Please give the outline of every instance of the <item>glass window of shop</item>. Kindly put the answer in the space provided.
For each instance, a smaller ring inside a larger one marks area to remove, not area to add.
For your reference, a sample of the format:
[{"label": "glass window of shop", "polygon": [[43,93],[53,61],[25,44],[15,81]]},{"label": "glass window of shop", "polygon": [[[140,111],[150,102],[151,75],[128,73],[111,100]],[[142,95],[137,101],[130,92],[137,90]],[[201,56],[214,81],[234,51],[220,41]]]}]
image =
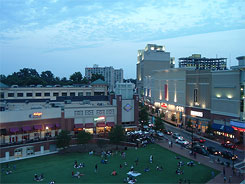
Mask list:
[{"label": "glass window of shop", "polygon": [[87,132],[91,134],[93,134],[93,128],[85,128],[85,130],[84,128],[85,132]]},{"label": "glass window of shop", "polygon": [[224,136],[230,138],[234,138],[234,135],[232,134],[227,133],[218,131],[214,131],[214,134],[221,136]]}]

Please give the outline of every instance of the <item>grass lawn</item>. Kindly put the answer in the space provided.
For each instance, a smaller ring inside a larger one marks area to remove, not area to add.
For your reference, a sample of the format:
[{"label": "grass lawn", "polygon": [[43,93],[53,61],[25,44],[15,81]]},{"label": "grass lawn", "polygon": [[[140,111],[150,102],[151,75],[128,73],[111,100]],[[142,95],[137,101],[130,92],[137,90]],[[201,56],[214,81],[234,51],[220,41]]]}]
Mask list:
[{"label": "grass lawn", "polygon": [[[137,183],[178,183],[180,178],[185,179],[190,179],[191,183],[205,183],[211,179],[211,172],[214,171],[216,176],[219,172],[218,171],[197,163],[194,167],[183,166],[184,174],[180,175],[175,174],[178,161],[174,156],[179,156],[185,164],[190,160],[184,157],[177,155],[174,153],[155,144],[146,146],[146,148],[141,148],[137,150],[131,148],[126,151],[126,159],[121,158],[120,154],[108,158],[108,164],[100,164],[101,159],[99,156],[77,153],[70,153],[61,155],[57,154],[22,160],[9,163],[10,166],[16,165],[16,171],[9,175],[1,173],[0,183],[48,183],[53,180],[57,183],[123,183],[123,179],[128,175],[126,174],[130,169],[131,165],[134,165],[135,170],[143,174],[137,177]],[[43,172],[45,179],[41,182],[32,181],[35,173],[39,175]],[[74,169],[73,167],[75,159],[76,161],[85,163],[85,168]],[[71,176],[72,171],[76,172],[77,171],[86,175],[78,179]],[[163,165],[163,171],[156,171],[156,165]],[[119,175],[115,176],[110,175],[114,168]],[[149,157],[152,153],[153,157],[153,163],[149,164]],[[98,163],[98,172],[94,173],[95,163]],[[151,170],[148,172],[144,172],[144,170],[148,165]],[[138,157],[139,161],[138,166],[135,165],[135,161]],[[6,168],[6,164],[1,164],[1,168]],[[118,168],[120,164],[124,165],[122,169]],[[128,166],[124,166],[125,161],[127,162]]]}]

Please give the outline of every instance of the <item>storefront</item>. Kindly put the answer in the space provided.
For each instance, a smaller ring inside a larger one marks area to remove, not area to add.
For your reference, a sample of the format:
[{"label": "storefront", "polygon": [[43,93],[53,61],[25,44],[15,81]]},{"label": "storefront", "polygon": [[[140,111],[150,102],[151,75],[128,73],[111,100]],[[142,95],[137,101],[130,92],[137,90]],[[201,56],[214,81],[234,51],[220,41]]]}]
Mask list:
[{"label": "storefront", "polygon": [[84,124],[75,124],[74,127],[74,131],[76,135],[79,131],[83,131],[84,129]]},{"label": "storefront", "polygon": [[93,134],[94,132],[94,123],[86,123],[85,126],[85,130],[84,128],[85,132],[89,132],[87,133]]},{"label": "storefront", "polygon": [[186,107],[186,123],[185,123],[187,127],[190,126],[191,126],[195,127],[195,131],[202,133],[205,133],[208,127],[208,126],[211,122],[210,116],[211,118],[210,110],[200,109],[188,107]]},{"label": "storefront", "polygon": [[213,131],[215,135],[222,136],[233,139],[234,137],[234,129],[230,126],[225,125],[221,124],[213,123],[211,127],[214,131]]},{"label": "storefront", "polygon": [[236,120],[232,120],[231,119],[230,124],[234,130],[234,133],[236,141],[242,143],[240,144],[244,144],[245,140],[245,123],[244,121]]},{"label": "storefront", "polygon": [[104,122],[100,122],[96,124],[96,134],[100,134],[105,133],[105,129],[106,125]]},{"label": "storefront", "polygon": [[111,130],[115,125],[115,123],[113,122],[106,122],[106,127],[105,128],[106,132],[110,132]]}]

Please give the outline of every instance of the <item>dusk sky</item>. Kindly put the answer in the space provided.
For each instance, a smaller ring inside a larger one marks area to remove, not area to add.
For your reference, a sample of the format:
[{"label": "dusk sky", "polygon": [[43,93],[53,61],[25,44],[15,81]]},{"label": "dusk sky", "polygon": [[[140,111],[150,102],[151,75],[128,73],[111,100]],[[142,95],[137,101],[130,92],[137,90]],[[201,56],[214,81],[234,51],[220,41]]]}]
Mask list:
[{"label": "dusk sky", "polygon": [[177,1],[167,0],[125,0],[123,1],[111,0],[0,0],[0,56],[1,68],[0,73],[7,75],[26,67],[35,69],[39,72],[47,70],[51,70],[56,76],[63,77],[69,77],[69,75],[77,71],[84,73],[84,68],[97,64],[100,66],[111,66],[124,69],[124,78],[136,78],[136,72],[137,50],[144,48],[147,43],[153,43],[165,46],[167,51],[178,61],[178,57],[187,57],[194,53],[198,53],[205,57],[224,57],[228,58],[228,66],[237,64],[236,57],[245,55],[245,0],[181,0]]}]

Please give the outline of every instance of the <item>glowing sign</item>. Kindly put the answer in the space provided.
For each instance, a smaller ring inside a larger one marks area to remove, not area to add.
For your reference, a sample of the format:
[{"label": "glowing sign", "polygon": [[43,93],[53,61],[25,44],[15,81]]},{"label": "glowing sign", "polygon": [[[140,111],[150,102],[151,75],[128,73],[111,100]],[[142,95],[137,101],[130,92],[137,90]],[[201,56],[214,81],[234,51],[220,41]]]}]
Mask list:
[{"label": "glowing sign", "polygon": [[189,113],[193,116],[203,117],[203,112],[195,111],[190,110],[192,111]]},{"label": "glowing sign", "polygon": [[43,113],[41,112],[34,112],[34,113],[29,115],[30,118],[41,118],[41,117]]},{"label": "glowing sign", "polygon": [[161,106],[161,107],[166,109],[167,108],[167,104],[166,103],[162,103]]},{"label": "glowing sign", "polygon": [[123,107],[125,111],[129,112],[132,108],[133,107],[129,104],[127,104]]},{"label": "glowing sign", "polygon": [[94,121],[97,122],[105,122],[105,117],[103,116],[101,116],[97,118],[94,118]]}]

